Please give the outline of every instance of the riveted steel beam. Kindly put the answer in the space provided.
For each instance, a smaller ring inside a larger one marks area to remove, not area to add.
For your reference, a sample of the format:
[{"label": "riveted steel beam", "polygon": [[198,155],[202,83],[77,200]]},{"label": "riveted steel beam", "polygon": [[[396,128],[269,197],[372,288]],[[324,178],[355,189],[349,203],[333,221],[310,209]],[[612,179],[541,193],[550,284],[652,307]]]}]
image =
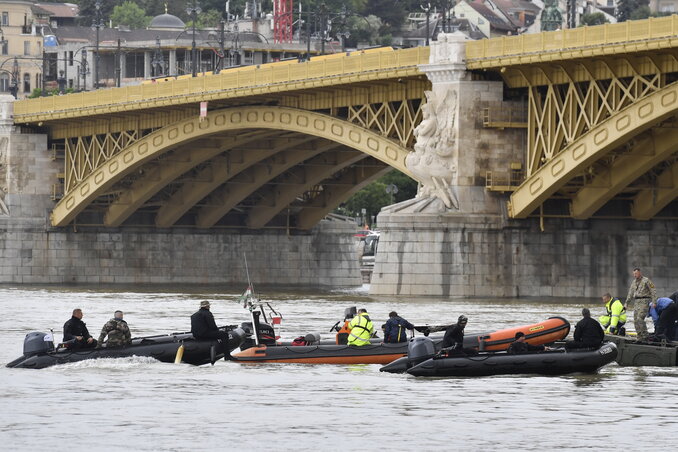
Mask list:
[{"label": "riveted steel beam", "polygon": [[217,143],[204,143],[197,141],[175,150],[176,159],[161,161],[149,169],[143,177],[138,179],[128,188],[124,190],[108,208],[104,216],[104,225],[111,227],[116,227],[120,225],[141,206],[156,193],[172,181],[191,169],[225,151],[263,138],[270,135],[269,133],[258,131],[216,140]]},{"label": "riveted steel beam", "polygon": [[266,162],[266,165],[256,166],[241,173],[236,183],[228,184],[217,190],[211,195],[206,204],[198,211],[196,225],[200,228],[210,228],[243,200],[267,183],[284,172],[305,161],[314,162],[313,157],[340,146],[335,143],[319,142],[310,150],[287,150],[282,152]]},{"label": "riveted steel beam", "polygon": [[631,209],[631,214],[634,219],[639,220],[648,220],[652,218],[671,202],[678,197],[678,163],[673,163],[670,167],[666,169],[658,176],[654,187],[641,190],[634,198]]},{"label": "riveted steel beam", "polygon": [[221,110],[209,113],[206,118],[190,118],[154,131],[126,147],[92,172],[61,199],[52,212],[52,225],[63,226],[69,223],[101,193],[105,192],[133,170],[162,154],[169,149],[202,137],[233,130],[258,129],[290,131],[326,139],[342,145],[354,148],[383,161],[406,174],[411,175],[405,164],[408,149],[376,133],[354,124],[325,115],[308,111],[279,107],[264,107],[260,106]]},{"label": "riveted steel beam", "polygon": [[381,167],[376,166],[368,167],[353,166],[343,175],[339,184],[332,183],[325,186],[318,197],[303,207],[301,211],[297,214],[297,228],[305,230],[310,229],[335,208],[370,183],[393,170],[387,166]]},{"label": "riveted steel beam", "polygon": [[289,174],[275,186],[262,194],[262,200],[251,209],[245,222],[248,227],[256,229],[262,228],[274,217],[296,199],[299,194],[307,191],[324,180],[342,169],[351,165],[367,157],[364,153],[357,152],[350,153],[336,153],[332,156],[324,155],[318,157],[304,166],[297,168]]},{"label": "riveted steel beam", "polygon": [[639,177],[670,156],[678,150],[678,129],[660,129],[653,129],[649,135],[635,141],[631,150],[618,158],[611,165],[595,177],[592,182],[578,191],[571,203],[571,215],[577,219],[588,219],[608,201]]},{"label": "riveted steel beam", "polygon": [[509,204],[509,215],[515,218],[524,218],[575,176],[611,150],[674,114],[678,104],[678,84],[673,83],[630,105],[618,113],[601,122],[548,161],[529,177],[511,196]]},{"label": "riveted steel beam", "polygon": [[235,175],[240,173],[255,164],[277,153],[291,148],[295,148],[315,138],[309,136],[298,139],[286,139],[270,148],[265,149],[251,150],[245,153],[241,152],[236,157],[230,153],[212,161],[210,165],[198,173],[192,180],[188,181],[176,192],[172,196],[165,205],[160,208],[156,216],[155,224],[159,227],[170,227],[193,206]]}]

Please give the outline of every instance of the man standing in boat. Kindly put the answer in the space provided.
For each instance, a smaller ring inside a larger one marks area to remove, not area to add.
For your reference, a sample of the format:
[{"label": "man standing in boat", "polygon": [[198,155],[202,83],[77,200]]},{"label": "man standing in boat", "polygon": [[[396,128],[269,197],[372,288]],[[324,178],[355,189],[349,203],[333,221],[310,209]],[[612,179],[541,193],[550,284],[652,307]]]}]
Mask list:
[{"label": "man standing in boat", "polygon": [[448,356],[460,356],[473,355],[477,354],[476,350],[463,347],[464,337],[464,330],[468,320],[465,315],[461,315],[458,319],[457,323],[447,328],[441,344],[441,351],[446,352]]},{"label": "man standing in boat", "polygon": [[103,345],[104,339],[108,336],[106,344],[107,347],[114,347],[130,345],[131,343],[131,334],[127,322],[123,318],[123,312],[119,310],[114,312],[114,317],[105,324],[100,334],[98,341],[99,345]]},{"label": "man standing in boat", "polygon": [[374,332],[374,327],[366,309],[363,308],[358,310],[358,314],[350,321],[349,326],[350,331],[348,339],[348,345],[359,346],[368,345],[370,344],[370,340]]},{"label": "man standing in boat", "polygon": [[389,312],[389,319],[386,323],[384,329],[384,343],[394,343],[407,342],[407,330],[413,331],[415,326],[401,317],[395,311]]},{"label": "man standing in boat", "polygon": [[655,285],[649,278],[643,276],[639,267],[633,269],[634,279],[630,286],[626,300],[626,306],[629,307],[629,302],[633,301],[634,313],[634,325],[637,335],[637,340],[642,341],[646,341],[648,337],[648,333],[645,319],[648,315],[650,303],[655,302],[657,298]]},{"label": "man standing in boat", "polygon": [[85,323],[82,321],[83,313],[81,309],[77,308],[72,311],[72,318],[65,322],[63,329],[63,341],[69,349],[94,348],[97,346],[97,342],[89,333]]}]

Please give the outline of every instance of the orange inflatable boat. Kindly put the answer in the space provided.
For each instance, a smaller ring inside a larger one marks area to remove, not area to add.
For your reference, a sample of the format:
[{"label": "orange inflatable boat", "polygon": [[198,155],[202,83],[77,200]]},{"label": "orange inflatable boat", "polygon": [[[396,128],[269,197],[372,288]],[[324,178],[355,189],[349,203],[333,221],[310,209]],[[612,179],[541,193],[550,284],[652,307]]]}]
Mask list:
[{"label": "orange inflatable boat", "polygon": [[[249,348],[233,355],[234,361],[256,363],[294,363],[317,364],[387,364],[397,359],[407,355],[408,342],[394,344],[374,344],[362,346],[334,345],[305,345],[301,346],[283,345],[262,345]],[[476,348],[481,351],[494,351],[505,350],[514,340],[516,332],[521,331],[525,333],[527,342],[534,345],[547,344],[564,338],[569,334],[570,324],[566,319],[559,317],[553,317],[539,323],[509,328],[489,333],[467,334],[464,341],[464,346],[470,348]],[[442,337],[433,340],[439,349]]]}]

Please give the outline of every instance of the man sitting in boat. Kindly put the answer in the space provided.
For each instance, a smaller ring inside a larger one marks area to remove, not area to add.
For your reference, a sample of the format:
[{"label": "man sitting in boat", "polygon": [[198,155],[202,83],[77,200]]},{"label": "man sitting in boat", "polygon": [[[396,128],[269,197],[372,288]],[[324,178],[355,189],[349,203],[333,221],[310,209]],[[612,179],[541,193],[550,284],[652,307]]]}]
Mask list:
[{"label": "man sitting in boat", "polygon": [[349,327],[350,331],[348,339],[348,345],[359,346],[369,345],[374,332],[374,327],[366,309],[363,308],[358,310],[358,314],[349,322]]},{"label": "man sitting in boat", "polygon": [[519,331],[515,335],[515,341],[511,343],[507,351],[508,354],[523,354],[531,352],[541,352],[546,350],[545,346],[541,345],[533,345],[525,342],[525,333]]},{"label": "man sitting in boat", "polygon": [[77,308],[72,311],[72,318],[65,322],[63,329],[63,343],[70,349],[93,348],[97,347],[97,342],[89,333],[85,323],[82,321],[83,313],[81,309]]},{"label": "man sitting in boat", "polygon": [[407,342],[407,335],[406,330],[410,330],[413,334],[414,325],[401,317],[395,311],[389,312],[389,318],[384,327],[384,343],[396,343]]},{"label": "man sitting in boat", "polygon": [[600,324],[594,319],[590,318],[590,310],[586,308],[582,308],[582,314],[583,318],[576,324],[574,334],[574,340],[568,341],[566,343],[566,349],[578,349],[599,348],[603,342],[604,336],[604,332]]},{"label": "man sitting in boat", "polygon": [[210,310],[210,302],[206,300],[200,302],[200,307],[198,311],[191,316],[191,332],[196,340],[223,340],[227,342],[228,338],[228,334],[217,327],[214,317]]},{"label": "man sitting in boat", "polygon": [[477,351],[473,349],[463,347],[464,337],[464,330],[468,320],[465,315],[461,315],[458,319],[457,323],[447,328],[441,344],[441,352],[449,356],[463,356],[476,355]]},{"label": "man sitting in boat", "polygon": [[599,320],[606,333],[623,336],[625,335],[625,331],[624,326],[627,320],[626,308],[619,298],[613,297],[610,293],[606,293],[601,297],[606,309],[606,314],[600,317]]},{"label": "man sitting in boat", "polygon": [[108,337],[106,344],[107,347],[116,347],[130,345],[131,343],[131,334],[127,322],[123,318],[124,315],[122,311],[118,310],[114,312],[114,317],[107,322],[102,329],[98,341],[99,345],[102,346],[107,335]]}]

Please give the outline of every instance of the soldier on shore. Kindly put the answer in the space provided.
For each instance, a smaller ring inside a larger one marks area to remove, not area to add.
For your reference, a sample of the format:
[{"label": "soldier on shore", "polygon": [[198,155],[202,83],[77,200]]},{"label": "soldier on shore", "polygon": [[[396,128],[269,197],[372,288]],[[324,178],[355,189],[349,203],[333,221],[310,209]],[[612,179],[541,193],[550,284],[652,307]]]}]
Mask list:
[{"label": "soldier on shore", "polygon": [[101,331],[98,341],[99,345],[103,345],[104,340],[108,335],[108,340],[105,345],[108,347],[112,347],[123,346],[131,344],[131,334],[127,322],[123,318],[123,312],[119,310],[114,312],[114,317],[105,324]]},{"label": "soldier on shore", "polygon": [[644,277],[639,267],[633,269],[634,278],[629,289],[625,304],[628,309],[629,302],[633,301],[634,315],[634,324],[637,335],[637,340],[642,341],[646,341],[648,337],[648,333],[645,319],[648,315],[650,303],[655,302],[657,298],[655,285],[648,277]]}]

